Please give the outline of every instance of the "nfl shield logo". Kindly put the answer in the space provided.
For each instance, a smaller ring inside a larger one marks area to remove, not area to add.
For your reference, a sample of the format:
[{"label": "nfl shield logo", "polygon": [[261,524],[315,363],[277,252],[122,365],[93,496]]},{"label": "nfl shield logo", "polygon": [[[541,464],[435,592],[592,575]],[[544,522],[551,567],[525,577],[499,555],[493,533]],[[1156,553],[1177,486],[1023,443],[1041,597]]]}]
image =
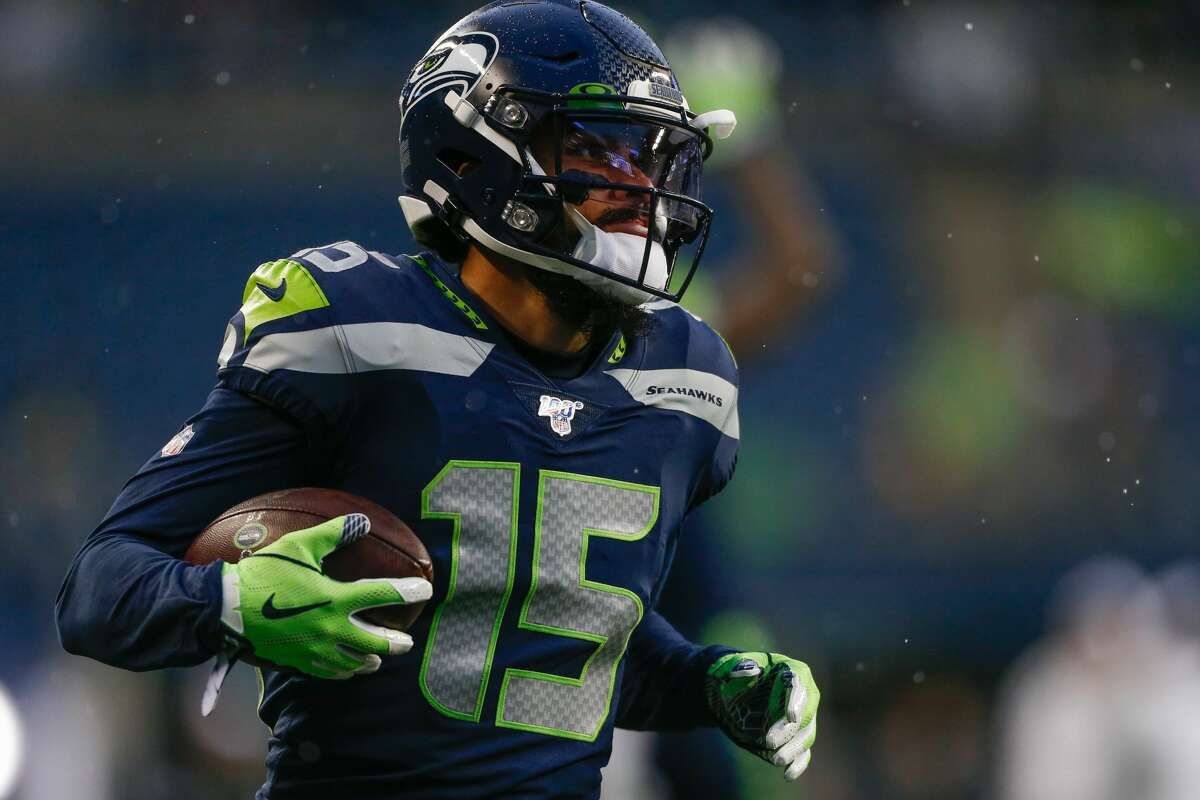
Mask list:
[{"label": "nfl shield logo", "polygon": [[579,401],[568,400],[548,395],[541,395],[539,405],[538,416],[549,417],[552,430],[560,436],[568,436],[571,432],[571,424],[576,412],[584,407],[583,403]]},{"label": "nfl shield logo", "polygon": [[182,451],[194,435],[193,427],[189,424],[180,431],[162,448],[161,453],[162,457],[174,456]]}]

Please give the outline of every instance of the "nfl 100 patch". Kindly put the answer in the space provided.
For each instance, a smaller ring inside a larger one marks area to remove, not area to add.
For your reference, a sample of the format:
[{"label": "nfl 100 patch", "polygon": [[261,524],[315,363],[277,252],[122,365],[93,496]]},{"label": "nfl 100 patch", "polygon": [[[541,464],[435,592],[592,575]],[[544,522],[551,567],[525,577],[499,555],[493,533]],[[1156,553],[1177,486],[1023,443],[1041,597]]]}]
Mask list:
[{"label": "nfl 100 patch", "polygon": [[592,424],[605,413],[607,407],[557,391],[551,395],[547,390],[553,391],[554,387],[540,386],[510,382],[511,387],[542,430],[554,440],[560,442],[570,441],[589,429]]},{"label": "nfl 100 patch", "polygon": [[179,431],[161,450],[161,456],[166,457],[177,455],[183,450],[194,435],[194,431],[193,426],[189,424]]},{"label": "nfl 100 patch", "polygon": [[565,437],[570,435],[572,431],[572,423],[577,411],[584,409],[584,403],[577,400],[565,399],[554,396],[543,394],[539,400],[538,417],[549,417],[551,429],[560,436]]}]

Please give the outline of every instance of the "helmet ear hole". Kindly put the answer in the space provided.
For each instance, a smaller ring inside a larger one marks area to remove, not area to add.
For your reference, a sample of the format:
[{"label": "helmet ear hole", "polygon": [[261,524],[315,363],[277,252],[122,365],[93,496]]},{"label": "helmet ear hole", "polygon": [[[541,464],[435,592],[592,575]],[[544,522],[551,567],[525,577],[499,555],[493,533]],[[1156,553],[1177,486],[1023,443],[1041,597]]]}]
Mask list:
[{"label": "helmet ear hole", "polygon": [[440,150],[436,156],[439,162],[457,176],[462,177],[478,167],[481,162],[478,158],[456,149],[447,147]]}]

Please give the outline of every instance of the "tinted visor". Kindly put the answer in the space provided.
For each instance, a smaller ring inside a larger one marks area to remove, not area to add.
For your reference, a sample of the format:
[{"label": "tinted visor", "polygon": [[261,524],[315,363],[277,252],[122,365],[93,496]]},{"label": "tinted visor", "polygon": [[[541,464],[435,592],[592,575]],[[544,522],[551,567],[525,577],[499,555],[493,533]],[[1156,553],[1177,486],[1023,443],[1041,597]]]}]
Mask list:
[{"label": "tinted visor", "polygon": [[[619,118],[575,117],[568,112],[547,118],[532,137],[531,150],[540,167],[548,174],[562,176],[559,185],[563,200],[577,206],[597,227],[645,236],[652,230],[654,240],[676,247],[695,238],[701,226],[699,199],[703,149],[700,137],[695,132],[681,127]],[[691,199],[695,206],[673,196]]]},{"label": "tinted visor", "polygon": [[[677,301],[688,286],[707,241],[713,211],[700,201],[702,162],[713,146],[704,130],[690,126],[692,115],[681,105],[643,97],[613,94],[586,97],[502,86],[488,106],[496,128],[521,129],[528,113],[528,135],[513,137],[526,163],[518,190],[503,205],[495,204],[497,217],[504,223],[503,235],[524,251],[566,263],[650,295]],[[639,255],[630,244],[630,236],[644,244]],[[593,227],[611,236],[597,235]]]}]

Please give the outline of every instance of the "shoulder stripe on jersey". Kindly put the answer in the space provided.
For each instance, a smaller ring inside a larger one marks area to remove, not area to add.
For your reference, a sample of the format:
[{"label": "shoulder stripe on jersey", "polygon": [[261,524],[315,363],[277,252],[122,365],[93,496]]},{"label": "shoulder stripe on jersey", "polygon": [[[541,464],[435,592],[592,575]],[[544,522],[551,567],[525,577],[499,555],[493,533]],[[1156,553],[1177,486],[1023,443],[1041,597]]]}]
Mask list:
[{"label": "shoulder stripe on jersey", "polygon": [[494,344],[470,337],[449,333],[415,323],[377,322],[342,326],[353,358],[356,371],[388,369],[405,369],[461,376],[468,376],[474,373],[488,356]]},{"label": "shoulder stripe on jersey", "polygon": [[474,373],[488,356],[494,344],[464,336],[448,333],[414,323],[372,322],[327,327],[312,330],[269,334],[254,344],[242,365],[263,372],[281,369],[312,373],[335,374],[385,370],[413,370],[466,377]]},{"label": "shoulder stripe on jersey", "polygon": [[239,338],[237,335],[237,331],[233,324],[229,324],[226,328],[225,336],[220,350],[218,356],[218,364],[219,368],[224,368],[237,350],[239,343]]},{"label": "shoulder stripe on jersey", "polygon": [[717,375],[697,370],[683,369],[639,370],[614,369],[604,373],[616,379],[633,399],[644,405],[686,413],[706,421],[731,438],[738,439],[740,434],[737,407],[737,387]]}]

